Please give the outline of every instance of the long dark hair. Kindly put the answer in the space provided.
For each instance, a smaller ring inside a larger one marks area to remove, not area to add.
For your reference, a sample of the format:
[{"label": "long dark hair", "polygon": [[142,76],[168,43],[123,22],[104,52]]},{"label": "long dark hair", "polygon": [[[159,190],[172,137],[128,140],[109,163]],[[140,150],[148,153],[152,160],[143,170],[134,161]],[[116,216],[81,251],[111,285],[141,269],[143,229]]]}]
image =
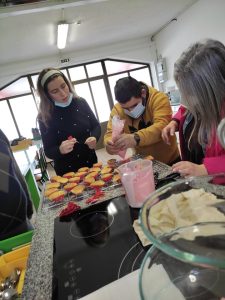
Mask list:
[{"label": "long dark hair", "polygon": [[[77,98],[77,96],[71,84],[64,74],[57,69],[53,68],[44,68],[40,73],[38,77],[37,84],[37,90],[40,97],[40,101],[39,110],[38,114],[37,119],[42,121],[45,124],[46,128],[51,117],[51,113],[54,107],[54,104],[50,97],[48,93],[47,86],[49,82],[50,82],[57,77],[61,76],[64,80],[67,85],[68,85],[70,92],[74,94]],[[41,82],[43,77],[47,72],[53,70],[54,70],[61,73],[57,73],[50,76],[45,82],[43,87]]]},{"label": "long dark hair", "polygon": [[201,145],[212,142],[212,138],[221,119],[224,115],[225,107],[225,46],[220,42],[212,39],[201,42],[198,42],[192,45],[187,51],[183,52],[181,56],[174,65],[174,77],[181,94],[182,101],[194,118],[194,127],[191,136],[197,135],[198,141]]}]

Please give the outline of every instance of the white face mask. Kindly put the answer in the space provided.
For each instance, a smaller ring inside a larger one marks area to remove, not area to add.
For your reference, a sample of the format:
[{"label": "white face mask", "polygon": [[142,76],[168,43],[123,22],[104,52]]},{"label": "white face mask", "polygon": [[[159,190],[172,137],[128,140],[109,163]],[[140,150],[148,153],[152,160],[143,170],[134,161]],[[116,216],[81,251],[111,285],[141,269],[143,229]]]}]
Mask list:
[{"label": "white face mask", "polygon": [[124,109],[125,114],[126,114],[131,117],[135,119],[139,118],[143,113],[145,111],[145,107],[141,102],[139,103],[130,111],[126,109]]},{"label": "white face mask", "polygon": [[65,108],[63,107],[68,107],[71,103],[73,98],[73,94],[71,93],[70,93],[66,102],[63,103],[59,102],[54,101],[56,102],[54,102],[55,106],[61,107]]}]

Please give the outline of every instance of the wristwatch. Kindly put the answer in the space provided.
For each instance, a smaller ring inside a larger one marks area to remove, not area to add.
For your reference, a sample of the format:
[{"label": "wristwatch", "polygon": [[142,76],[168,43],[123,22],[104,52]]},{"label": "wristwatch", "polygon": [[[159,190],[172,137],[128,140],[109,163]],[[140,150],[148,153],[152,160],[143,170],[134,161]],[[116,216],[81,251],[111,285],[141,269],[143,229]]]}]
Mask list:
[{"label": "wristwatch", "polygon": [[134,133],[134,139],[136,142],[136,146],[138,146],[140,142],[140,136],[136,133]]}]

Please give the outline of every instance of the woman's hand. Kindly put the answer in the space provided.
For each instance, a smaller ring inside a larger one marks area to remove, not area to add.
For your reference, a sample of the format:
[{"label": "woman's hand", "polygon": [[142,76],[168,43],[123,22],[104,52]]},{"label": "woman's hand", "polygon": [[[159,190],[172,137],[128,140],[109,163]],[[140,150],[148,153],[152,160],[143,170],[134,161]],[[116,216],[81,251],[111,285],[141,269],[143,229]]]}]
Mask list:
[{"label": "woman's hand", "polygon": [[163,140],[166,144],[170,145],[170,136],[174,136],[175,133],[178,129],[178,123],[174,120],[173,120],[162,130],[162,134],[161,135]]},{"label": "woman's hand", "polygon": [[73,149],[75,143],[77,143],[77,140],[75,138],[71,138],[71,139],[63,141],[60,146],[59,149],[61,154],[65,154],[70,153]]},{"label": "woman's hand", "polygon": [[91,149],[95,149],[96,147],[97,141],[95,137],[90,137],[88,138],[87,138],[84,144],[85,144]]},{"label": "woman's hand", "polygon": [[177,172],[181,174],[181,176],[199,176],[208,175],[208,173],[204,165],[204,164],[199,165],[197,164],[192,163],[188,161],[180,161],[172,166],[172,168],[173,172]]}]

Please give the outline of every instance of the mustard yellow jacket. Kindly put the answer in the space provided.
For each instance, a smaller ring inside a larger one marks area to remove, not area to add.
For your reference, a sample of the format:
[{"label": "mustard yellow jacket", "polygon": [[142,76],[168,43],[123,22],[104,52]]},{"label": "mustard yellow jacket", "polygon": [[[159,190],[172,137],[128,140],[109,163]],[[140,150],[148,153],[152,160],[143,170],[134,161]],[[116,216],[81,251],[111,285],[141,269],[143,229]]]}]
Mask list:
[{"label": "mustard yellow jacket", "polygon": [[[119,103],[115,104],[111,112],[109,120],[107,126],[107,130],[104,136],[104,144],[111,140],[112,134],[112,119],[114,115],[119,115],[120,119],[125,119],[124,133],[132,133],[129,127],[134,127],[140,137],[140,141],[139,146],[136,147],[136,153],[147,155],[151,155],[157,160],[165,163],[170,164],[174,161],[179,157],[179,151],[177,145],[176,137],[174,136],[170,138],[171,146],[164,143],[161,137],[161,133],[163,128],[171,121],[172,116],[172,112],[168,97],[164,93],[160,92],[152,87],[148,87],[149,89],[149,96],[146,102],[146,108],[143,116],[139,117],[138,119],[134,119],[125,114],[123,109]],[[139,122],[143,119],[147,127],[142,129],[138,130],[139,125]]]}]

